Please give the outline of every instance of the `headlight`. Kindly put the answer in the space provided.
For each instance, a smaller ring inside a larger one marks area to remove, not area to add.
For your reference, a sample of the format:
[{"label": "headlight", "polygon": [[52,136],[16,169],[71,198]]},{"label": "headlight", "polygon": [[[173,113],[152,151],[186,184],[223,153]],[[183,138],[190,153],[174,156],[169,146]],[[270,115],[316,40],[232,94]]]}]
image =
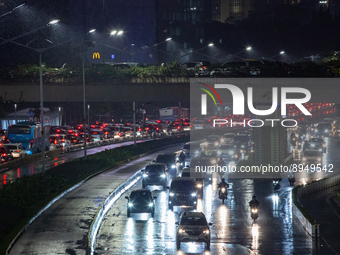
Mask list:
[{"label": "headlight", "polygon": [[148,174],[143,174],[144,179],[145,178],[148,177]]},{"label": "headlight", "polygon": [[128,206],[131,207],[134,205],[132,203],[128,203]]},{"label": "headlight", "polygon": [[174,193],[170,192],[169,196],[172,196],[170,197],[174,196]]},{"label": "headlight", "polygon": [[311,147],[315,147],[315,144],[311,144]]},{"label": "headlight", "polygon": [[197,184],[196,188],[197,187],[198,188],[202,188],[203,185],[201,184]]},{"label": "headlight", "polygon": [[192,197],[196,197],[196,193],[192,193],[191,195]]},{"label": "headlight", "polygon": [[233,155],[234,153],[233,149],[232,151],[231,149],[229,152],[229,155]]},{"label": "headlight", "polygon": [[304,161],[306,161],[306,158],[304,157],[301,159]]},{"label": "headlight", "polygon": [[319,151],[322,152],[322,149],[320,147]]},{"label": "headlight", "polygon": [[245,146],[243,145],[241,145],[241,148],[245,148]]},{"label": "headlight", "polygon": [[221,155],[221,151],[219,151],[221,150],[217,151],[217,155],[220,156]]},{"label": "headlight", "polygon": [[172,165],[171,168],[173,169],[177,166],[174,165]]},{"label": "headlight", "polygon": [[203,145],[206,146],[209,144],[206,142],[204,142]]},{"label": "headlight", "polygon": [[252,213],[257,213],[258,210],[256,209],[252,209]]},{"label": "headlight", "polygon": [[225,140],[223,139],[221,139],[222,144]]},{"label": "headlight", "polygon": [[328,129],[324,130],[325,133],[329,132],[328,131]]},{"label": "headlight", "polygon": [[179,229],[179,233],[185,233],[185,230],[183,229]]},{"label": "headlight", "polygon": [[153,203],[149,203],[148,206],[151,207],[153,206]]},{"label": "headlight", "polygon": [[326,148],[326,145],[323,145],[324,148]]},{"label": "headlight", "polygon": [[211,162],[212,164],[216,164],[216,160],[212,160]]},{"label": "headlight", "polygon": [[221,188],[221,192],[225,192],[225,188]]},{"label": "headlight", "polygon": [[323,159],[320,157],[319,156],[317,160],[320,161]]},{"label": "headlight", "polygon": [[220,144],[217,142],[215,142],[215,146],[218,146]]},{"label": "headlight", "polygon": [[208,230],[204,230],[203,233],[205,234],[209,234],[210,232],[209,228]]},{"label": "headlight", "polygon": [[315,132],[318,132],[318,129],[315,129]]},{"label": "headlight", "polygon": [[167,175],[164,174],[160,175],[160,177],[165,178],[166,176]]}]

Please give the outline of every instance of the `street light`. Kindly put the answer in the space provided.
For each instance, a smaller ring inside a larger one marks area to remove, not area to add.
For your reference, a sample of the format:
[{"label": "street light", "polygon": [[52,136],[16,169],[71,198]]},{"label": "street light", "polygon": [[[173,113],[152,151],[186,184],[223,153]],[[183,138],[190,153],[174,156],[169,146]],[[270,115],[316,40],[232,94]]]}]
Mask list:
[{"label": "street light", "polygon": [[47,24],[52,25],[58,23],[60,20],[59,20],[56,19],[51,21]]},{"label": "street light", "polygon": [[172,40],[172,38],[168,38],[164,41],[168,41]]},{"label": "street light", "polygon": [[229,56],[235,57],[243,60],[243,58],[236,56],[246,51],[251,51],[252,49],[253,48],[249,46],[247,47],[243,50],[235,54],[230,54]]},{"label": "street light", "polygon": [[88,105],[88,126],[90,126],[90,116],[89,111],[90,109],[90,105]]},{"label": "street light", "polygon": [[14,104],[15,110],[15,124],[17,124],[17,118],[16,114],[17,108],[17,104]]},{"label": "street light", "polygon": [[92,33],[96,31],[96,29],[92,29],[87,33]]},{"label": "street light", "polygon": [[286,54],[285,53],[285,51],[280,51],[279,54],[277,54],[271,57],[270,57],[266,59],[270,59],[274,60],[274,58],[280,55]]}]

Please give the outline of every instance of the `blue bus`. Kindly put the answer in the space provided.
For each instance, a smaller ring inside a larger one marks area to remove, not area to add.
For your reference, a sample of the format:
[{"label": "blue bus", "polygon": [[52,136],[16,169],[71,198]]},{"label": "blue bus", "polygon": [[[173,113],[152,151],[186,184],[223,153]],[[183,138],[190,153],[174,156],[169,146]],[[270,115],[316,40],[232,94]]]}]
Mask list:
[{"label": "blue bus", "polygon": [[46,151],[50,149],[49,132],[49,126],[44,126],[45,134],[44,145],[42,144],[41,123],[31,122],[26,121],[24,122],[19,122],[14,125],[10,125],[8,128],[8,135],[9,143],[21,143],[23,148],[28,155],[34,154],[42,151],[42,147]]},{"label": "blue bus", "polygon": [[166,108],[163,108],[159,109],[160,120],[163,121],[168,121],[170,122],[175,121],[179,119],[190,119],[190,117],[189,108],[170,107]]}]

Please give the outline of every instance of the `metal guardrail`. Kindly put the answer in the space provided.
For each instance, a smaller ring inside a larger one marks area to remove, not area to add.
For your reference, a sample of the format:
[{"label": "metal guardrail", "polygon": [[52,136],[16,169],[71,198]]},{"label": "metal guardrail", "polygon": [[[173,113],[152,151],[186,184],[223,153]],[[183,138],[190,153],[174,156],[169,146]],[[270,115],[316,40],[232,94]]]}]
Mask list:
[{"label": "metal guardrail", "polygon": [[[299,221],[303,227],[310,236],[315,237],[315,229],[314,225],[311,224],[307,218],[305,218],[305,217],[294,203],[292,203],[292,211],[294,215]],[[318,224],[317,226],[319,226]],[[319,234],[319,231],[318,232]]]},{"label": "metal guardrail", "polygon": [[99,210],[98,210],[90,227],[90,230],[88,236],[88,244],[89,244],[86,250],[86,254],[89,255],[93,255],[94,253],[95,244],[96,240],[96,236],[103,220],[103,219],[114,203],[128,190],[139,181],[142,175],[142,173],[140,169],[138,172],[137,172],[126,181],[123,183],[116,189],[111,193],[110,194],[102,204]]},{"label": "metal guardrail", "polygon": [[340,175],[327,179],[323,179],[319,181],[310,183],[299,189],[297,193],[298,198],[299,198],[306,195],[314,193],[334,186],[340,184]]}]

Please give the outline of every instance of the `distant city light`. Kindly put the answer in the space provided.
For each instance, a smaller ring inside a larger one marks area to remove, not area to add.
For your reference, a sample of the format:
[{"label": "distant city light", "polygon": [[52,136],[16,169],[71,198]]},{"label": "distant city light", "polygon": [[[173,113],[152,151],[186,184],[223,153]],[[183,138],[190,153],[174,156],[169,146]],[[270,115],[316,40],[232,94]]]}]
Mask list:
[{"label": "distant city light", "polygon": [[49,24],[55,24],[59,22],[61,20],[53,20],[48,23]]}]

